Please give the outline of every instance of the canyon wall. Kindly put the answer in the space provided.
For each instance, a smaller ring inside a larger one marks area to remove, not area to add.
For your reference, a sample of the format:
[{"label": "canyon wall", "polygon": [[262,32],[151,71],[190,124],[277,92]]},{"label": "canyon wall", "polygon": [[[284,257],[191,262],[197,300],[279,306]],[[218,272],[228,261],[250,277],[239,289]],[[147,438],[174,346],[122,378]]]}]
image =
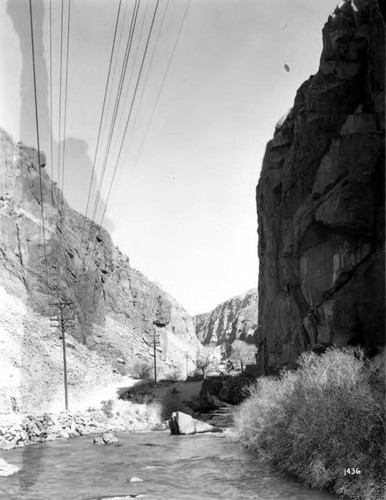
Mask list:
[{"label": "canyon wall", "polygon": [[369,353],[374,353],[385,341],[385,197],[385,25],[377,0],[356,0],[355,4],[347,1],[337,8],[323,28],[323,49],[317,74],[310,77],[298,90],[293,107],[285,118],[277,126],[273,138],[267,145],[256,196],[257,202],[259,246],[259,323],[256,339],[259,349],[259,369],[261,373],[273,373],[283,367],[294,367],[297,355],[304,350],[351,344],[364,345]]},{"label": "canyon wall", "polygon": [[255,331],[257,327],[257,290],[252,289],[242,295],[234,297],[220,304],[212,312],[196,315],[194,318],[196,335],[203,345],[214,344],[223,346],[229,348],[234,340],[241,340],[253,343]]},{"label": "canyon wall", "polygon": [[[129,259],[114,245],[107,231],[72,209],[63,198],[61,192],[48,176],[43,153],[39,165],[37,151],[20,143],[15,144],[9,135],[1,129],[0,134],[0,285],[8,295],[18,297],[34,313],[46,318],[57,314],[57,310],[51,304],[61,299],[72,301],[76,325],[68,332],[76,340],[99,354],[117,371],[123,373],[137,361],[152,361],[154,331],[159,339],[158,352],[159,369],[168,371],[185,365],[184,353],[189,352],[192,361],[201,345],[195,334],[192,318],[170,295],[130,266]],[[42,222],[42,205],[44,213],[44,228]]]}]

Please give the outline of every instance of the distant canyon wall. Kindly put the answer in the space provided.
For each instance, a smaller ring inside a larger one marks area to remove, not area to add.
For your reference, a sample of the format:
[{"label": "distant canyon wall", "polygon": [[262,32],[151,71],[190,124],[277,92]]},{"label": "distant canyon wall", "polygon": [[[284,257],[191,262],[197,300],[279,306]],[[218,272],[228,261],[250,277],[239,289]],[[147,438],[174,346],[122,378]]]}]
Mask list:
[{"label": "distant canyon wall", "polygon": [[229,348],[234,340],[242,340],[248,342],[253,343],[255,331],[257,327],[257,290],[253,289],[242,295],[234,297],[220,304],[212,312],[196,315],[194,318],[196,335],[203,345],[215,344]]},{"label": "distant canyon wall", "polygon": [[307,349],[332,345],[361,344],[371,353],[384,344],[385,332],[385,118],[385,25],[377,0],[356,0],[355,4],[347,1],[335,10],[323,29],[323,49],[317,74],[310,77],[298,90],[293,107],[283,122],[277,125],[273,139],[268,143],[256,195],[257,203],[259,243],[259,325],[256,339],[259,349],[260,373],[273,373],[282,367],[293,367],[298,354]]}]

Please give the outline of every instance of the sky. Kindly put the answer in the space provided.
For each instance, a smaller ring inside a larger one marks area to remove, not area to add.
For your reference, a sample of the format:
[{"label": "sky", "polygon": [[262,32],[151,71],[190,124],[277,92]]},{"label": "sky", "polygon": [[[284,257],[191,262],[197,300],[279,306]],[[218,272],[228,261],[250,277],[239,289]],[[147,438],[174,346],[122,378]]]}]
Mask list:
[{"label": "sky", "polygon": [[[275,124],[290,109],[299,86],[317,71],[322,47],[322,27],[337,4],[336,0],[191,0],[160,0],[119,161],[118,154],[156,4],[155,0],[141,1],[109,155],[106,162],[104,181],[101,186],[104,157],[134,1],[122,0],[109,89],[96,159],[88,216],[92,214],[96,193],[100,193],[101,201],[95,211],[96,222],[100,221],[105,210],[104,226],[109,230],[115,244],[130,257],[131,265],[169,292],[192,314],[207,312],[223,301],[258,286],[256,190],[266,143],[272,138]],[[41,148],[48,154],[47,170],[59,184],[72,207],[85,214],[119,0],[71,0],[67,92],[65,99],[68,0],[64,0],[62,78],[60,87],[61,0],[51,0],[52,44],[50,49],[50,0],[32,0],[33,11]],[[0,0],[0,125],[16,139],[36,148],[28,0]],[[65,149],[63,183],[56,166]],[[51,162],[50,102],[52,98],[53,153]],[[108,194],[115,167],[116,172],[109,199]]]}]

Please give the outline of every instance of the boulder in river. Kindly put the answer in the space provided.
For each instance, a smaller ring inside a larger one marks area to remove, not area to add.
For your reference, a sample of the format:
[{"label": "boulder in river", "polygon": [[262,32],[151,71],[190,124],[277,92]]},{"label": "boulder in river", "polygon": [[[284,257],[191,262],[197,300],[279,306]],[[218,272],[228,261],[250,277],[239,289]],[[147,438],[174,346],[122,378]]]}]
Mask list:
[{"label": "boulder in river", "polygon": [[101,436],[98,436],[94,438],[92,444],[97,445],[104,445],[105,443]]},{"label": "boulder in river", "polygon": [[143,479],[134,476],[134,478],[133,476],[130,480],[130,483],[137,482],[143,482]]},{"label": "boulder in river", "polygon": [[189,435],[199,433],[214,432],[218,432],[218,429],[211,425],[193,418],[189,415],[182,412],[173,412],[171,419],[169,420],[169,424],[170,430],[172,435]]},{"label": "boulder in river", "polygon": [[107,433],[104,433],[100,436],[94,438],[93,440],[93,444],[96,445],[115,444],[119,442],[118,438],[115,437],[113,433],[109,432],[105,432]]},{"label": "boulder in river", "polygon": [[102,438],[106,445],[107,444],[111,444],[118,443],[119,439],[110,432],[107,432],[102,434]]},{"label": "boulder in river", "polygon": [[18,472],[19,471],[19,467],[16,466],[8,463],[3,459],[0,458],[0,476],[10,476]]}]

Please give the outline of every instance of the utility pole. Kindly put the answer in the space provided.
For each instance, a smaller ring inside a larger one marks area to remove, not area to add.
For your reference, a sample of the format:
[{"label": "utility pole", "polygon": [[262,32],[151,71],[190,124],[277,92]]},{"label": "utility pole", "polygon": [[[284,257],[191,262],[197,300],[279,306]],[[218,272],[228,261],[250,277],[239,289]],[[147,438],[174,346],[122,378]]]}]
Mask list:
[{"label": "utility pole", "polygon": [[161,295],[158,295],[156,299],[156,303],[153,303],[153,343],[154,365],[154,380],[157,384],[157,360],[156,362],[157,353],[156,351],[158,346],[160,345],[157,328],[160,327],[165,327],[167,323],[162,317],[163,316],[162,311],[162,306]]},{"label": "utility pole", "polygon": [[157,349],[156,349],[159,345],[159,341],[157,333],[157,322],[153,320],[153,345],[154,365],[154,380],[156,384],[157,382]]},{"label": "utility pole", "polygon": [[67,371],[66,350],[65,333],[67,329],[74,326],[73,316],[71,307],[73,303],[68,301],[62,300],[57,301],[59,302],[52,303],[49,305],[54,306],[58,309],[59,314],[49,319],[53,322],[52,326],[60,329],[61,333],[63,352],[64,381],[65,401],[65,410],[68,411],[68,392]]},{"label": "utility pole", "polygon": [[189,375],[189,371],[188,367],[189,363],[189,359],[190,357],[188,352],[185,353],[186,365],[186,377],[190,376]]}]

